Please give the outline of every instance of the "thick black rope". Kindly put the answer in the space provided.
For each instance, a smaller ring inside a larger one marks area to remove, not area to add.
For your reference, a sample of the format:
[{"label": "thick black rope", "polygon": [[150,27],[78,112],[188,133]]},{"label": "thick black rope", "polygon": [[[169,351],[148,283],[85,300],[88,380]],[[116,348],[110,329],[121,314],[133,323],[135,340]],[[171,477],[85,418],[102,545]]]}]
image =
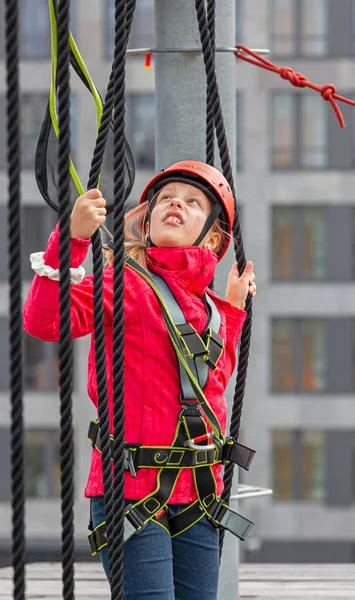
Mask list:
[{"label": "thick black rope", "polygon": [[[92,237],[94,283],[94,328],[96,367],[96,374],[98,389],[98,406],[101,442],[102,448],[102,463],[104,486],[104,497],[107,534],[110,560],[111,582],[111,596],[117,598],[116,591],[117,585],[111,574],[116,570],[115,560],[119,561],[122,566],[118,569],[123,572],[123,557],[116,559],[117,554],[112,547],[114,538],[114,515],[116,511],[114,507],[110,436],[106,368],[106,357],[104,331],[103,286],[103,269],[102,242],[100,233],[98,230]],[[106,94],[103,111],[91,166],[88,184],[88,190],[97,187],[112,117],[114,94],[115,62],[114,62]],[[122,39],[127,39],[131,28],[136,4],[136,0],[127,0],[127,17],[126,28]],[[120,586],[122,591],[122,574],[120,574]],[[123,482],[123,472],[121,478]],[[123,531],[123,522],[121,527]]]},{"label": "thick black rope", "polygon": [[[229,152],[218,87],[212,48],[210,43],[208,26],[204,0],[195,0],[195,4],[199,28],[208,87],[211,100],[221,163],[223,173],[231,187],[234,197],[236,197]],[[238,364],[237,378],[231,418],[231,435],[237,440],[239,436],[240,426],[247,372],[251,336],[252,304],[251,299],[248,295],[246,306],[247,316],[242,333]],[[236,209],[233,230],[234,246],[240,274],[245,270],[246,260],[238,212]],[[232,487],[234,464],[230,463],[225,469],[224,478],[224,490],[222,494],[222,500],[228,504]],[[222,553],[224,537],[224,530],[220,530],[220,557]]]},{"label": "thick black rope", "polygon": [[6,36],[7,126],[8,191],[8,223],[9,309],[10,373],[11,423],[11,481],[12,503],[12,557],[14,592],[14,600],[25,600],[25,549],[24,500],[24,433],[23,422],[22,329],[21,268],[21,218],[20,173],[21,169],[20,158],[20,99],[19,76],[19,11],[18,0],[6,0],[5,9]]},{"label": "thick black rope", "polygon": [[124,313],[124,200],[125,184],[124,180],[125,144],[125,77],[127,36],[125,36],[126,26],[126,0],[115,0],[115,42],[114,65],[114,213],[114,318],[113,341],[113,376],[114,398],[114,444],[113,448],[114,460],[114,543],[112,547],[112,565],[111,569],[112,585],[112,600],[123,600],[123,594],[124,511]]},{"label": "thick black rope", "polygon": [[64,600],[74,600],[74,451],[72,405],[73,377],[73,350],[71,334],[70,303],[70,177],[69,169],[70,141],[70,84],[69,79],[70,51],[68,38],[69,34],[69,24],[70,0],[60,0],[58,8],[58,51],[57,64],[59,141],[58,158],[60,237],[59,261],[60,267],[60,339],[59,348],[60,370],[60,420],[61,432],[60,436],[61,448],[61,488],[63,595]]},{"label": "thick black rope", "polygon": [[[89,178],[88,190],[97,186],[100,174],[105,151],[112,118],[112,114],[114,98],[114,62],[111,71],[108,85],[104,102],[102,118],[101,119],[92,160]],[[128,40],[132,24],[136,5],[136,0],[127,0],[126,36]]]},{"label": "thick black rope", "polygon": [[[206,113],[206,163],[212,166],[214,165],[214,154],[215,132],[213,112],[213,107],[211,95],[209,92],[209,87],[207,83],[206,100],[207,98]],[[211,48],[211,49],[215,61],[215,0],[207,0],[207,23]]]}]

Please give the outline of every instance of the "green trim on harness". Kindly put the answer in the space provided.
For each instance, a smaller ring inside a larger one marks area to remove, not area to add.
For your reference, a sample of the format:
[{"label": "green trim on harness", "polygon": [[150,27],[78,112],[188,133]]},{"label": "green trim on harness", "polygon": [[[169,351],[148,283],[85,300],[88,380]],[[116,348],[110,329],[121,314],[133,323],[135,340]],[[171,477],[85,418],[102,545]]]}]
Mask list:
[{"label": "green trim on harness", "polygon": [[[153,289],[159,301],[170,338],[177,356],[182,390],[180,400],[182,406],[172,446],[145,447],[138,444],[126,444],[126,468],[134,478],[136,469],[146,467],[145,462],[154,462],[149,468],[159,468],[156,488],[153,493],[127,507],[124,513],[124,542],[137,534],[152,520],[167,530],[172,537],[178,535],[206,516],[214,526],[229,530],[241,539],[245,539],[253,523],[230,509],[217,496],[215,479],[211,468],[214,464],[232,461],[248,469],[254,455],[254,451],[222,435],[219,423],[201,388],[205,386],[207,381],[206,369],[209,353],[202,336],[194,337],[194,347],[192,352],[187,341],[181,339],[185,335],[194,335],[195,329],[187,326],[184,315],[166,283],[156,275],[152,276],[126,254],[125,259],[128,265],[141,275]],[[167,504],[172,494],[179,476],[183,468],[193,468],[193,476],[198,499],[190,504],[179,514],[172,517],[167,516]],[[220,358],[224,345],[223,340],[214,330],[216,323],[220,327],[220,315],[211,298],[208,297],[211,318],[207,328],[207,344],[215,343],[215,355],[210,358],[211,368],[216,367],[212,360]],[[106,545],[105,530],[105,522],[89,532],[89,539],[93,554]],[[89,437],[93,447],[100,451],[99,430],[97,421],[92,421],[89,428]],[[204,416],[214,431],[208,432]],[[186,460],[193,464],[185,464]]]}]

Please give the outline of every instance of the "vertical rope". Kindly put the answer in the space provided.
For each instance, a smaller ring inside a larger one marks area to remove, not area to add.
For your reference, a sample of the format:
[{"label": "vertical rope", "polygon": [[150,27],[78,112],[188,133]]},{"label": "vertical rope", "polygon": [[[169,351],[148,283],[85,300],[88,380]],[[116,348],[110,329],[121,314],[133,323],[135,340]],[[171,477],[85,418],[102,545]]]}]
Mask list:
[{"label": "vertical rope", "polygon": [[[92,238],[94,285],[94,329],[96,368],[96,374],[98,389],[98,405],[100,432],[102,449],[102,464],[104,485],[106,526],[110,561],[110,580],[112,598],[122,598],[123,590],[123,479],[124,473],[122,461],[123,451],[115,463],[115,481],[122,481],[122,502],[118,501],[121,506],[114,505],[110,437],[106,368],[106,356],[104,334],[103,285],[103,264],[101,235],[98,230]],[[92,161],[88,184],[88,190],[97,186],[111,121],[114,101],[114,84],[116,76],[117,64],[121,55],[117,59],[115,50],[115,57],[106,94],[102,116]],[[121,24],[119,34],[123,36],[120,41],[127,40],[130,32],[137,0],[127,0],[127,20],[125,20],[123,11],[124,31]],[[124,196],[124,186],[122,191],[118,190],[118,196],[123,202]],[[121,295],[123,287],[123,270],[121,282],[118,286]],[[119,347],[123,342],[123,327],[117,337],[122,338]],[[119,520],[114,529],[114,517],[117,513]],[[119,243],[123,247],[123,241],[122,236],[118,235]],[[121,170],[124,185],[124,161]],[[122,434],[118,436],[119,445],[124,432],[122,427]],[[115,113],[120,111],[120,106],[115,105]],[[118,374],[119,386],[122,379]],[[120,531],[116,537],[117,527]],[[123,83],[125,73],[123,69]],[[123,136],[124,134],[124,120],[123,122]],[[114,167],[116,173],[116,161]],[[121,489],[117,494],[121,495]]]},{"label": "vertical rope", "polygon": [[69,75],[70,53],[68,38],[69,34],[69,22],[70,0],[60,0],[58,8],[58,69],[57,73],[58,93],[59,146],[58,155],[60,242],[59,256],[60,272],[60,337],[59,348],[60,370],[60,417],[61,433],[60,437],[61,447],[61,500],[62,522],[62,538],[63,596],[64,600],[74,600],[74,515],[73,511],[74,501],[74,451],[72,417],[73,352],[72,346],[70,314],[70,178],[69,170],[70,140],[70,88]]},{"label": "vertical rope", "polygon": [[[231,187],[234,197],[236,197],[229,152],[215,68],[208,30],[208,25],[204,0],[195,0],[195,4],[199,28],[206,73],[208,87],[213,110],[213,114],[222,169],[223,173]],[[242,333],[238,364],[238,368],[231,420],[231,435],[237,440],[239,436],[240,426],[247,372],[251,336],[252,304],[251,298],[248,296],[246,303],[247,316]],[[244,271],[246,261],[238,211],[236,210],[233,228],[234,246],[240,274]],[[224,490],[222,494],[222,501],[229,503],[234,468],[234,464],[231,463],[225,467],[224,482]],[[220,530],[220,557],[222,553],[224,537],[224,530]]]},{"label": "vertical rope", "polygon": [[114,496],[114,543],[112,549],[112,562],[115,568],[113,573],[111,569],[112,583],[112,599],[119,600],[123,598],[124,509],[124,313],[124,295],[123,291],[124,283],[124,182],[125,116],[125,71],[126,61],[125,57],[127,38],[125,34],[126,26],[126,0],[115,0],[115,43],[114,66],[114,213],[114,320],[113,343],[113,374],[114,396]]},{"label": "vertical rope", "polygon": [[21,267],[21,222],[20,213],[21,207],[20,184],[20,99],[19,76],[19,11],[18,0],[6,0],[5,7],[6,39],[6,70],[7,92],[6,98],[7,114],[7,149],[8,171],[8,228],[9,280],[9,321],[10,363],[11,432],[11,481],[12,503],[12,556],[14,591],[14,600],[25,600],[25,549],[24,500],[24,440],[23,417],[22,328]]},{"label": "vertical rope", "polygon": [[[212,166],[214,165],[214,131],[213,104],[208,84],[207,83],[206,98],[207,102],[206,111],[206,163]],[[215,60],[215,0],[207,0],[207,24],[213,60]]]}]

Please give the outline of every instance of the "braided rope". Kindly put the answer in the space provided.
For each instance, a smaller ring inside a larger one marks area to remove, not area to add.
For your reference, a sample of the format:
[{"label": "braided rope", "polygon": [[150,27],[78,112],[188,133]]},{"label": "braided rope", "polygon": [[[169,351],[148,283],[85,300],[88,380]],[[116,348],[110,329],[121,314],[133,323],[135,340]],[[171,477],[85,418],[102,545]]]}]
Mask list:
[{"label": "braided rope", "polygon": [[[96,368],[96,374],[98,389],[98,405],[100,432],[102,448],[102,463],[104,486],[104,497],[107,534],[110,560],[111,586],[112,598],[120,598],[123,590],[123,499],[117,511],[117,505],[114,500],[113,489],[109,419],[106,368],[106,355],[104,333],[103,284],[103,268],[102,245],[100,232],[96,231],[92,238],[94,285],[94,329]],[[115,57],[110,77],[89,176],[88,189],[97,187],[111,122],[115,93],[114,85],[117,65]],[[127,18],[124,22],[124,29],[120,28],[118,35],[122,35],[122,40],[127,40],[130,32],[137,0],[127,0]],[[124,465],[122,464],[123,450],[123,445],[121,455],[115,463],[115,481],[121,481],[123,486]],[[114,517],[118,513],[120,521],[114,525]],[[121,170],[124,185],[124,161]],[[118,287],[123,289],[123,272],[121,275],[122,284]],[[124,199],[124,188],[119,197]],[[121,244],[123,249],[122,236],[118,236]],[[121,467],[118,474],[116,463]],[[119,530],[118,537],[116,533],[116,526]],[[123,344],[123,330],[121,344]],[[120,446],[120,435],[118,437]]]},{"label": "braided rope", "polygon": [[[234,196],[236,198],[229,152],[222,111],[212,50],[209,37],[207,19],[204,0],[195,0],[195,4],[200,34],[208,87],[211,100],[221,163],[223,173],[231,187]],[[249,354],[251,334],[252,309],[252,302],[249,296],[246,303],[247,318],[242,332],[237,377],[231,420],[231,434],[237,440],[239,435]],[[234,246],[240,274],[244,271],[246,261],[238,212],[236,209],[233,228]],[[225,467],[224,482],[224,490],[222,494],[222,500],[228,504],[232,486],[232,478],[235,465],[231,463]],[[222,554],[224,536],[224,530],[220,530],[220,558]]]},{"label": "braided rope", "polygon": [[69,70],[70,60],[69,37],[69,22],[70,0],[60,0],[58,8],[58,68],[57,72],[58,96],[59,145],[58,156],[59,200],[60,233],[59,252],[60,274],[60,336],[59,349],[60,371],[60,381],[61,471],[62,548],[63,584],[63,600],[74,600],[74,452],[72,415],[73,363],[73,352],[71,334],[70,305],[70,177],[69,169],[70,141],[70,93]]},{"label": "braided rope", "polygon": [[123,598],[123,560],[124,538],[124,392],[124,224],[124,195],[125,187],[124,182],[125,118],[125,75],[126,61],[125,56],[127,43],[126,28],[126,0],[115,0],[115,42],[114,65],[114,212],[114,307],[113,352],[114,420],[114,506],[115,510],[114,523],[114,542],[112,550],[112,562],[115,566],[114,572],[111,572],[113,598],[120,600]]},{"label": "braided rope", "polygon": [[11,408],[11,481],[12,503],[12,556],[14,591],[14,600],[25,600],[25,575],[24,472],[24,430],[23,425],[22,328],[21,269],[21,251],[20,236],[21,232],[20,159],[20,99],[19,76],[19,13],[18,0],[6,0],[5,9],[6,36],[7,110],[7,149],[8,171],[8,239],[9,291],[9,330],[10,352],[10,386]]},{"label": "braided rope", "polygon": [[[214,165],[214,127],[213,104],[208,84],[207,85],[207,95],[206,118],[206,163],[212,166]],[[207,0],[207,23],[211,48],[213,56],[213,60],[215,60],[215,0]]]}]

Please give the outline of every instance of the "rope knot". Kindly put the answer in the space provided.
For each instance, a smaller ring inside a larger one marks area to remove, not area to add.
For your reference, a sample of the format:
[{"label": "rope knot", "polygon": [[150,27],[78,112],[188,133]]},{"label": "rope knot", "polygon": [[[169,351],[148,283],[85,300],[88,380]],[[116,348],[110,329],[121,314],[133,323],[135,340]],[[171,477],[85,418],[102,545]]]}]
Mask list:
[{"label": "rope knot", "polygon": [[320,92],[322,96],[325,101],[329,101],[333,100],[334,93],[335,95],[336,93],[336,89],[335,85],[331,84],[326,84],[321,88]]},{"label": "rope knot", "polygon": [[305,87],[307,79],[306,78],[302,73],[297,73],[290,68],[285,66],[279,69],[279,73],[282,78],[289,81],[293,86],[302,88]]}]

